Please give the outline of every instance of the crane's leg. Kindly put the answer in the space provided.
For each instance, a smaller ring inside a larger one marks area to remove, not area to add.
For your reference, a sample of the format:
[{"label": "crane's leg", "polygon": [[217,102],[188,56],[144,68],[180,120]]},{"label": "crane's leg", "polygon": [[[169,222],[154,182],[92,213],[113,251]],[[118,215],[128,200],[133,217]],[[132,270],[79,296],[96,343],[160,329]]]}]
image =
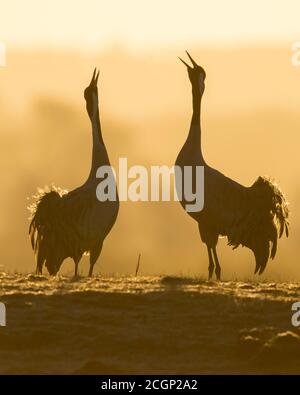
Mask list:
[{"label": "crane's leg", "polygon": [[44,261],[39,257],[38,257],[36,270],[36,274],[40,274],[41,276],[42,272],[43,266],[44,265]]},{"label": "crane's leg", "polygon": [[37,275],[41,275],[42,273],[42,266],[37,265],[36,269],[36,273]]},{"label": "crane's leg", "polygon": [[90,257],[90,267],[88,276],[91,277],[92,277],[93,271],[94,266],[98,258],[98,256],[96,257],[91,254]]},{"label": "crane's leg", "polygon": [[98,245],[96,245],[94,249],[91,251],[90,252],[90,262],[89,277],[91,277],[93,273],[93,268],[101,252],[103,244],[103,242]]},{"label": "crane's leg", "polygon": [[73,259],[75,264],[75,277],[79,276],[78,275],[78,266],[80,259],[81,258],[77,259]]},{"label": "crane's leg", "polygon": [[217,279],[217,280],[221,280],[221,269],[218,258],[216,248],[216,246],[215,246],[212,248],[213,252],[214,259],[215,265],[215,272]]},{"label": "crane's leg", "polygon": [[213,274],[215,266],[214,263],[212,254],[211,247],[210,248],[207,244],[208,258],[209,258],[208,275],[208,279],[210,280]]}]

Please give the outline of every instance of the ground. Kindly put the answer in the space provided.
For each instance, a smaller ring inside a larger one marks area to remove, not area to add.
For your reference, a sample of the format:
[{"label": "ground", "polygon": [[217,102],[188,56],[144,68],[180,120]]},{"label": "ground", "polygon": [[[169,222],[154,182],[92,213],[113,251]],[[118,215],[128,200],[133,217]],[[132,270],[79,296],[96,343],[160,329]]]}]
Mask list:
[{"label": "ground", "polygon": [[5,303],[7,314],[7,327],[0,327],[0,373],[42,374],[46,373],[69,374],[82,374],[159,373],[163,374],[272,373],[300,373],[300,330],[291,324],[292,303],[300,300],[300,285],[296,283],[211,282],[195,278],[157,276],[153,277],[101,277],[73,279],[69,277],[55,277],[1,273],[0,278],[0,301]]}]

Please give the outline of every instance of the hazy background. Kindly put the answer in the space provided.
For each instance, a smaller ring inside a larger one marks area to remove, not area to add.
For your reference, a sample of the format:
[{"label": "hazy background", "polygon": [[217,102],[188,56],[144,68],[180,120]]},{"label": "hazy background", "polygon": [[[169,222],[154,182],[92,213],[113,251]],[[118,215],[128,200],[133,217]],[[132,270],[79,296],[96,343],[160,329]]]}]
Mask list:
[{"label": "hazy background", "polygon": [[[276,261],[270,262],[264,278],[300,280],[299,244],[300,216],[296,208],[300,203],[298,154],[300,139],[300,116],[298,110],[300,99],[300,67],[291,66],[292,43],[300,40],[300,4],[296,1],[255,1],[249,2],[223,1],[87,1],[41,2],[29,0],[23,3],[16,1],[0,1],[0,39],[6,46],[6,67],[0,67],[1,175],[0,236],[2,251],[0,264],[8,271],[34,271],[35,265],[28,238],[28,198],[40,187],[53,183],[70,190],[84,182],[89,171],[91,152],[91,133],[82,92],[89,82],[94,65],[100,68],[100,108],[103,133],[113,166],[117,166],[119,157],[128,157],[129,165],[172,165],[187,135],[191,113],[191,90],[186,71],[177,58],[187,49],[207,71],[206,90],[203,102],[203,148],[205,157],[210,164],[239,182],[250,186],[259,175],[272,175],[288,196],[291,210],[291,238],[280,240]],[[207,274],[207,252],[199,237],[196,223],[186,215],[178,203],[123,203],[116,224],[105,243],[102,255],[95,269],[104,273],[134,273],[138,255],[142,253],[140,274]],[[232,251],[223,238],[219,243],[219,255],[225,278],[251,277],[254,269],[254,258],[250,250],[240,249]],[[67,261],[64,265],[64,272],[73,272],[73,264]],[[85,257],[80,271],[86,275],[88,267]]]}]

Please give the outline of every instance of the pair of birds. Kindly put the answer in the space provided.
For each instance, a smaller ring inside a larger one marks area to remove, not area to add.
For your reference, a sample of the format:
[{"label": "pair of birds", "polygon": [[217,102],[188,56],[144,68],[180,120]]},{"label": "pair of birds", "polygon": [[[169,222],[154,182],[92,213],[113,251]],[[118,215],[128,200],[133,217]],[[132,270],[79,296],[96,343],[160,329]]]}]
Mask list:
[{"label": "pair of birds", "polygon": [[[246,187],[227,177],[206,163],[203,156],[201,146],[201,101],[205,88],[206,73],[202,67],[197,64],[187,52],[193,67],[180,59],[185,64],[192,87],[193,109],[191,123],[187,138],[178,155],[176,165],[183,169],[186,166],[204,166],[204,209],[199,212],[187,212],[197,222],[201,238],[207,247],[209,265],[208,270],[209,280],[215,271],[216,279],[221,280],[221,269],[216,249],[219,236],[227,236],[229,245],[236,249],[239,245],[245,246],[253,251],[256,263],[255,273],[263,273],[269,259],[276,257],[277,241],[285,231],[287,237],[289,227],[288,218],[289,210],[284,196],[278,186],[265,177],[259,177],[252,186]],[[89,276],[92,276],[94,266],[101,252],[104,241],[115,223],[119,208],[118,198],[114,201],[98,201],[96,197],[96,188],[100,180],[96,178],[96,171],[101,166],[110,166],[109,158],[102,136],[99,114],[97,81],[99,76],[95,69],[90,83],[84,92],[86,107],[92,126],[93,145],[91,170],[87,181],[81,186],[70,192],[64,192],[54,187],[49,191],[41,192],[32,208],[32,218],[29,229],[30,236],[37,263],[37,273],[42,273],[43,264],[47,267],[49,274],[54,275],[58,272],[64,260],[69,257],[73,259],[75,264],[75,277],[78,273],[78,265],[83,253],[89,253],[90,257]],[[180,202],[184,209],[187,203],[183,198]],[[181,179],[175,182],[184,182],[184,171]]]}]

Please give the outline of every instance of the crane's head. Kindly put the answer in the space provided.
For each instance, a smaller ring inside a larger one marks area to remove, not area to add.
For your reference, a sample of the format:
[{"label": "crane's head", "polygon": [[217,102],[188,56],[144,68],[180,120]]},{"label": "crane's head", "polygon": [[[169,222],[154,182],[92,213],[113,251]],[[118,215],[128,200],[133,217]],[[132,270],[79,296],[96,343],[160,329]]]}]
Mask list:
[{"label": "crane's head", "polygon": [[86,107],[90,118],[97,114],[98,108],[98,90],[97,85],[99,74],[99,70],[98,73],[95,67],[91,81],[89,85],[85,90],[84,93],[84,97],[86,101]]},{"label": "crane's head", "polygon": [[204,82],[206,77],[206,74],[204,69],[196,63],[187,51],[186,52],[191,62],[193,67],[192,67],[179,57],[180,60],[184,63],[187,68],[190,81],[193,87],[198,88],[203,93],[205,86]]}]

